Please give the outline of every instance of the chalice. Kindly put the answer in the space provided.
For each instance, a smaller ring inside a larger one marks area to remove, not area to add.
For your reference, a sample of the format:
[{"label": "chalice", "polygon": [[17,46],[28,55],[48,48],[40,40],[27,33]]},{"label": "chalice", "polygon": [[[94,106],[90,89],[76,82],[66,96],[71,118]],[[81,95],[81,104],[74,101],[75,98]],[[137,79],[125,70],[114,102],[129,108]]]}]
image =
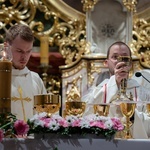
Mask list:
[{"label": "chalice", "polygon": [[[122,79],[120,87],[120,91],[118,100],[128,100],[132,99],[132,95],[131,94],[129,98],[126,93],[127,85],[127,79]],[[123,62],[126,64],[123,66],[122,67],[126,66],[130,66],[132,61],[132,58],[129,56],[119,56],[117,59],[118,62]],[[128,69],[127,72],[129,71]]]},{"label": "chalice", "polygon": [[72,115],[82,117],[82,116],[84,112],[86,107],[86,103],[85,102],[77,101],[68,101],[70,102],[66,102],[66,105],[65,116],[68,115]]},{"label": "chalice", "polygon": [[149,117],[150,117],[150,103],[146,103],[146,112]]},{"label": "chalice", "polygon": [[129,139],[132,138],[130,131],[130,126],[132,125],[132,121],[131,123],[130,119],[133,115],[135,110],[136,104],[137,103],[131,102],[124,102],[120,104],[120,106],[121,112],[124,117],[126,117],[126,122],[124,123],[125,129],[125,133],[124,137],[125,139]]},{"label": "chalice", "polygon": [[49,117],[53,114],[59,111],[60,107],[60,96],[58,95],[46,94],[44,95],[35,95],[34,98],[34,107],[35,111],[39,113],[44,112],[46,112],[48,117]]},{"label": "chalice", "polygon": [[109,112],[110,104],[104,104],[106,103],[102,104],[96,104],[93,106],[95,115],[96,113],[100,115],[101,116],[108,116]]}]

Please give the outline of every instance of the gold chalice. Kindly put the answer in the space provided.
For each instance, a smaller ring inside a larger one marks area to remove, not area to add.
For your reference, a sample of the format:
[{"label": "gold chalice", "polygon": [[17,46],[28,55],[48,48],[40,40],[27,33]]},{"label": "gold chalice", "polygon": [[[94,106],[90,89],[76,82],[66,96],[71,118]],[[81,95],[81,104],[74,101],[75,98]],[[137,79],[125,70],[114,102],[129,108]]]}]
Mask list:
[{"label": "gold chalice", "polygon": [[150,103],[146,103],[146,111],[148,116],[150,117]]},{"label": "gold chalice", "polygon": [[124,138],[127,139],[132,138],[130,131],[130,126],[132,125],[132,121],[131,123],[130,119],[133,115],[135,110],[136,104],[137,103],[131,102],[124,102],[120,104],[120,108],[123,116],[126,117],[126,123],[124,123],[125,127],[125,134]]},{"label": "gold chalice", "polygon": [[108,116],[109,112],[110,105],[108,104],[96,104],[93,106],[95,115],[97,113],[101,116]]},{"label": "gold chalice", "polygon": [[46,112],[48,114],[48,118],[49,117],[53,114],[59,111],[60,107],[60,96],[58,95],[47,94],[43,95],[35,95],[34,98],[34,107],[35,111],[39,112],[37,113]]},{"label": "gold chalice", "polygon": [[72,115],[77,116],[77,115],[81,117],[82,117],[83,114],[85,110],[86,104],[85,102],[77,101],[69,101],[71,102],[66,102],[66,105],[65,116],[68,115]]},{"label": "gold chalice", "polygon": [[[127,79],[122,79],[120,87],[120,91],[118,97],[119,95],[118,100],[129,100],[132,98],[131,94],[129,98],[129,95],[128,97],[126,93],[127,85]],[[124,62],[125,63],[124,66],[121,67],[127,66],[130,66],[132,61],[132,58],[129,56],[119,56],[117,59],[118,62]],[[128,72],[129,72],[129,70],[125,70]]]}]

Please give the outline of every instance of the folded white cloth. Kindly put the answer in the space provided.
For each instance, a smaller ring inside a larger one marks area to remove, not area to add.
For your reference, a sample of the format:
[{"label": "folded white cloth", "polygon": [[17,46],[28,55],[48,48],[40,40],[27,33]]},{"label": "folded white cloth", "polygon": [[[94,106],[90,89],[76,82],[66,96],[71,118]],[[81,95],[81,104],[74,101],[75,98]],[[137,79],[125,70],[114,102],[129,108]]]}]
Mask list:
[{"label": "folded white cloth", "polygon": [[133,130],[133,138],[138,139],[148,139],[148,130],[150,125],[147,124],[150,124],[150,117],[149,117],[145,114],[143,112],[139,112],[136,108],[135,111],[134,119]]}]

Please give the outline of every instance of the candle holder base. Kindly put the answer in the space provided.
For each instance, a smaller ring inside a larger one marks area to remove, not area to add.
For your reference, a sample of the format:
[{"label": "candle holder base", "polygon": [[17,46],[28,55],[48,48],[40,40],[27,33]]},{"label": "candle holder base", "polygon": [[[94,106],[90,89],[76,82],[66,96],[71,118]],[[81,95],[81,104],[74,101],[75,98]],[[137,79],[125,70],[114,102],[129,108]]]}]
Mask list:
[{"label": "candle holder base", "polygon": [[50,65],[45,64],[41,64],[39,67],[42,71],[42,79],[46,88],[47,84],[47,78],[48,74],[47,76],[48,69],[52,68],[52,66]]}]

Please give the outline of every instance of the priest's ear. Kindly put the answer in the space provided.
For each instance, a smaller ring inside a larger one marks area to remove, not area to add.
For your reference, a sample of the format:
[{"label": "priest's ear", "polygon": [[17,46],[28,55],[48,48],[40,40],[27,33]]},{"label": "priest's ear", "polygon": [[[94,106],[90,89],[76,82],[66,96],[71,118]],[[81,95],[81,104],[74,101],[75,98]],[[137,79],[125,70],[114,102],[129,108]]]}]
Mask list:
[{"label": "priest's ear", "polygon": [[103,63],[105,67],[108,67],[108,60],[106,59]]}]

